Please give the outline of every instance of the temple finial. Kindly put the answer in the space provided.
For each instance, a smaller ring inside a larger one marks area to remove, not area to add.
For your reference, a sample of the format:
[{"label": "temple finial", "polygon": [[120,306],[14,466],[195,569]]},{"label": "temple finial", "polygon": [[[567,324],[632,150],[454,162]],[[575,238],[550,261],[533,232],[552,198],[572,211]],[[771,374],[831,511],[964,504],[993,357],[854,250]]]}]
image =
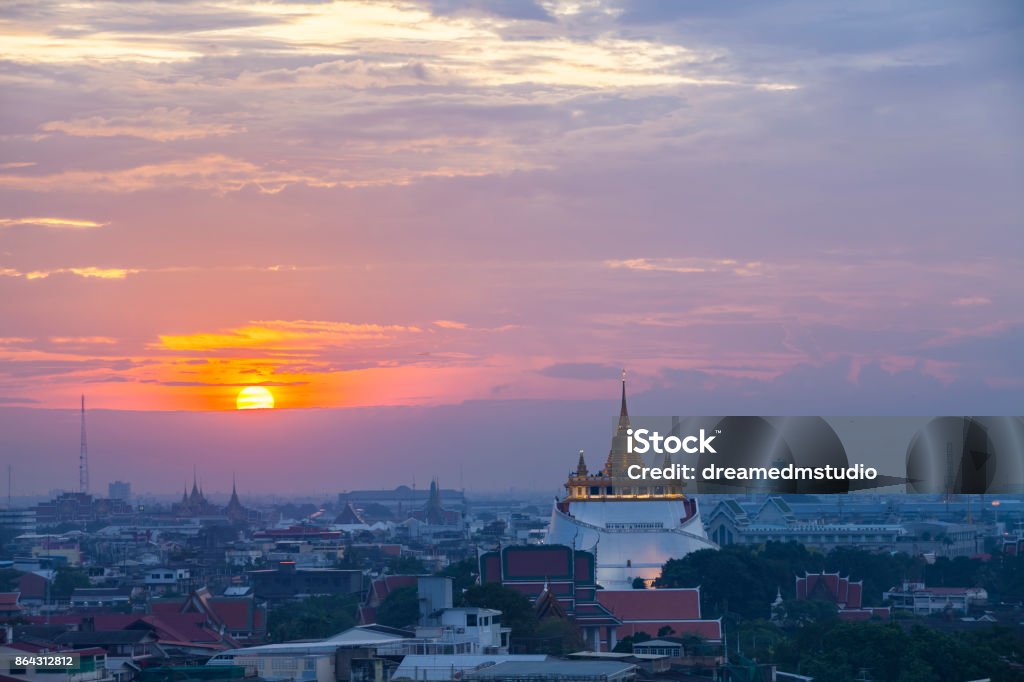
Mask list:
[{"label": "temple finial", "polygon": [[626,398],[626,370],[623,368],[621,378],[621,400],[620,417],[628,417],[628,414]]},{"label": "temple finial", "polygon": [[577,476],[584,477],[588,475],[588,472],[584,458],[584,450],[580,448],[579,453],[579,457],[577,471]]}]

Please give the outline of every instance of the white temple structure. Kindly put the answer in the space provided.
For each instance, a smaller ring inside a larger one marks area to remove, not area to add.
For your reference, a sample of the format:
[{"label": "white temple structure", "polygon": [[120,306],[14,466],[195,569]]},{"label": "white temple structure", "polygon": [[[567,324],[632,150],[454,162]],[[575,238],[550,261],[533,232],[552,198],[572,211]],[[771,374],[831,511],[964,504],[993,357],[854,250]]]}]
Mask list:
[{"label": "white temple structure", "polygon": [[[717,547],[707,536],[695,500],[684,495],[682,481],[639,481],[630,479],[626,474],[627,467],[634,464],[644,465],[642,457],[627,450],[627,431],[630,427],[623,376],[620,416],[604,468],[596,473],[589,473],[581,450],[576,472],[566,482],[567,495],[554,504],[546,538],[546,544],[560,544],[595,553],[597,582],[606,589],[629,589],[637,577],[649,583],[658,577],[665,562],[697,550]],[[657,466],[671,466],[667,454],[664,461]]]}]

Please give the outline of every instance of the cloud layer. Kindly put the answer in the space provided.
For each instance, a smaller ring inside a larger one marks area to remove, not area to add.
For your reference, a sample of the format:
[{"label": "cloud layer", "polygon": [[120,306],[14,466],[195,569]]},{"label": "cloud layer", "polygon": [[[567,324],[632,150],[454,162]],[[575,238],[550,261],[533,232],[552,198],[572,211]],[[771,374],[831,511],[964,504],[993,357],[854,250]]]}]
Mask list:
[{"label": "cloud layer", "polygon": [[1024,277],[1021,108],[1022,12],[999,3],[862,3],[842,9],[804,1],[700,7],[672,1],[451,0],[132,3],[104,0],[89,3],[19,2],[0,11],[0,410],[70,407],[84,391],[95,406],[125,410],[229,410],[239,387],[257,382],[273,388],[279,407],[395,408],[548,400],[591,406],[626,365],[638,392],[671,403],[698,393],[692,411],[903,411],[1018,412],[1024,393]]}]

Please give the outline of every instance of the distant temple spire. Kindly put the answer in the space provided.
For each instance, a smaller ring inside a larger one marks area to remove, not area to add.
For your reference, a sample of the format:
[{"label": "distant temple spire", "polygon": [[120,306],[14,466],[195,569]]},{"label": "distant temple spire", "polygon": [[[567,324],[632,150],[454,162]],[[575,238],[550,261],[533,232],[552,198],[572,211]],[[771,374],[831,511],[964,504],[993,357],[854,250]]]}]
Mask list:
[{"label": "distant temple spire", "polygon": [[243,522],[247,520],[248,516],[248,511],[241,503],[237,493],[237,489],[235,475],[233,471],[232,478],[232,493],[228,504],[224,510],[224,514],[233,521]]},{"label": "distant temple spire", "polygon": [[624,419],[628,427],[628,413],[626,395],[626,370],[623,368],[621,376],[621,397],[620,420],[620,427]]},{"label": "distant temple spire", "polygon": [[612,439],[612,444],[604,470],[606,476],[620,476],[624,475],[628,467],[635,464],[643,466],[643,460],[638,454],[628,452],[629,431],[631,427],[627,406],[626,393],[625,370],[623,368],[621,382],[621,405],[618,423]]},{"label": "distant temple spire", "polygon": [[584,450],[580,448],[579,453],[579,459],[577,469],[577,476],[587,476],[588,472],[584,457]]}]

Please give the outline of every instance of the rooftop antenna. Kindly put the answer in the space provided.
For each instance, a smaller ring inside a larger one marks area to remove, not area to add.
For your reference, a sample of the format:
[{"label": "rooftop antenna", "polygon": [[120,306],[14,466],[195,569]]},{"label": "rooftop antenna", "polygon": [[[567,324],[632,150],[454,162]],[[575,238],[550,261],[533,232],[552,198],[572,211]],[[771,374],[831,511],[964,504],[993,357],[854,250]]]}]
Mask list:
[{"label": "rooftop antenna", "polygon": [[89,492],[89,487],[88,458],[86,431],[85,402],[84,393],[81,397],[81,427],[80,450],[80,469],[79,492],[84,494]]},{"label": "rooftop antenna", "polygon": [[9,464],[7,468],[8,480],[7,501],[7,505],[8,509],[13,509],[12,497],[13,483],[13,465]]}]

